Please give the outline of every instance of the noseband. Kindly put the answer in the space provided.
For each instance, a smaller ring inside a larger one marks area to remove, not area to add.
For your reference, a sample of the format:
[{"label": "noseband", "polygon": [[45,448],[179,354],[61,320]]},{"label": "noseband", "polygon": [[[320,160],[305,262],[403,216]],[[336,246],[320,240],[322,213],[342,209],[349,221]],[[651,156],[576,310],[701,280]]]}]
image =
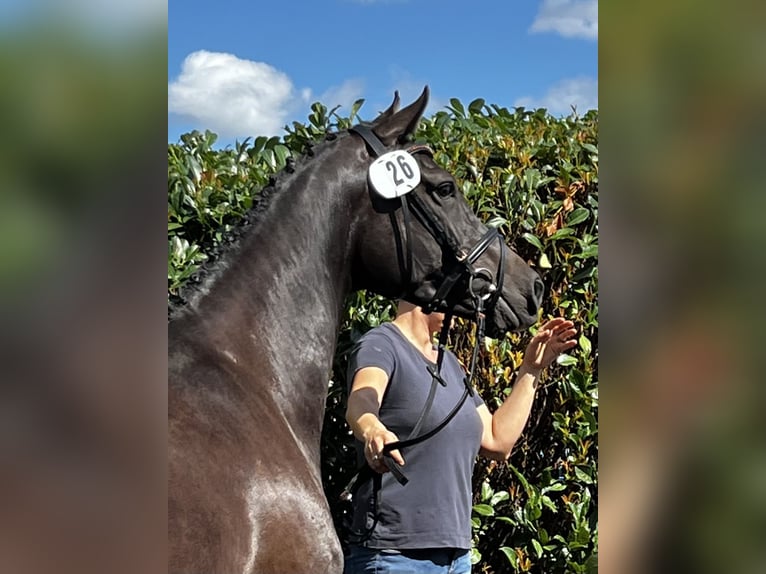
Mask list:
[{"label": "noseband", "polygon": [[[496,228],[489,228],[479,241],[469,250],[464,249],[451,229],[443,224],[428,204],[415,193],[409,193],[400,197],[405,233],[406,258],[398,249],[400,271],[405,295],[410,292],[412,285],[412,276],[411,213],[416,218],[436,241],[453,263],[432,298],[420,306],[427,314],[434,311],[453,312],[453,307],[448,304],[447,300],[455,285],[463,278],[468,278],[468,290],[474,302],[474,312],[479,313],[488,308],[494,308],[501,293],[504,274],[504,256],[502,236]],[[474,268],[474,264],[494,241],[498,241],[500,245],[498,266],[495,279],[487,268]],[[374,157],[382,156],[388,150],[368,126],[358,125],[349,129],[362,137],[367,144]],[[415,145],[406,150],[411,154],[426,153],[433,158],[433,151],[426,145]],[[481,295],[474,290],[474,281],[480,278],[486,280],[488,284],[487,292]],[[397,237],[401,237],[394,212],[390,214]],[[478,300],[481,300],[483,309],[479,310]]]}]

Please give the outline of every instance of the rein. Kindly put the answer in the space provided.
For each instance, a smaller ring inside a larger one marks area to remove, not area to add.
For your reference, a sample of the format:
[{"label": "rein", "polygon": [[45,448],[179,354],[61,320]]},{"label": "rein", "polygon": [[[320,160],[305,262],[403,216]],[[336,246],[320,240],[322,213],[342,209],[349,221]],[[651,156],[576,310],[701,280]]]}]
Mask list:
[{"label": "rein", "polygon": [[406,485],[408,480],[402,472],[399,464],[394,461],[390,453],[394,450],[406,448],[424,442],[438,433],[455,417],[469,396],[473,396],[473,380],[479,348],[484,341],[485,319],[483,301],[487,296],[482,297],[476,297],[476,338],[472,353],[471,365],[463,381],[465,387],[462,395],[458,402],[442,421],[427,432],[417,435],[432,405],[437,387],[437,382],[443,386],[447,384],[440,374],[441,366],[445,348],[446,339],[452,317],[451,313],[446,314],[440,334],[436,369],[430,366],[426,368],[433,378],[427,400],[416,424],[407,439],[386,444],[382,450],[383,460],[389,469],[400,484]]},{"label": "rein", "polygon": [[[382,450],[383,460],[396,480],[403,486],[407,484],[409,480],[403,473],[399,464],[392,459],[391,451],[406,448],[428,440],[442,430],[456,416],[469,396],[473,396],[473,380],[479,348],[483,343],[485,332],[484,300],[488,298],[488,294],[483,296],[474,295],[476,306],[476,337],[469,370],[463,380],[465,386],[461,398],[441,422],[425,433],[418,435],[425,419],[432,406],[438,384],[446,386],[446,381],[441,377],[440,372],[444,354],[446,341],[452,317],[452,311],[446,313],[439,339],[436,370],[429,365],[427,369],[432,377],[431,385],[426,402],[416,423],[407,439],[386,444]],[[350,502],[362,484],[368,480],[373,479],[374,523],[362,533],[353,532],[349,534],[355,538],[352,542],[361,543],[369,539],[377,525],[379,517],[377,509],[380,502],[381,494],[382,475],[374,471],[365,461],[352,477],[341,493],[339,499],[344,502]]]},{"label": "rein", "polygon": [[[485,306],[494,307],[501,292],[504,273],[504,253],[502,247],[502,238],[496,228],[490,228],[468,252],[462,249],[456,237],[436,216],[431,208],[415,194],[411,193],[400,197],[405,230],[404,243],[407,257],[402,252],[402,241],[395,215],[391,213],[392,225],[396,232],[400,268],[406,290],[411,284],[412,265],[411,230],[411,213],[434,238],[443,250],[452,255],[454,264],[437,289],[433,297],[422,307],[426,313],[444,309],[445,316],[439,338],[436,368],[427,367],[432,379],[428,397],[418,420],[407,438],[385,445],[381,452],[384,462],[399,483],[405,486],[408,481],[399,464],[394,461],[391,455],[392,451],[416,445],[429,439],[442,430],[456,416],[468,397],[473,395],[473,380],[479,348],[483,342],[485,334]],[[465,388],[459,401],[441,422],[428,431],[419,435],[424,422],[432,406],[438,385],[446,386],[441,370],[448,334],[454,310],[447,302],[447,297],[462,277],[468,277],[468,289],[474,304],[474,320],[476,324],[476,335],[470,367],[463,381]],[[369,538],[377,523],[377,507],[379,496],[381,475],[375,472],[365,462],[357,471],[346,486],[340,496],[342,501],[350,501],[365,480],[373,479],[374,485],[376,511],[373,525],[359,541]],[[493,281],[492,273],[486,268],[475,268],[474,264],[496,239],[501,243],[496,285]],[[386,148],[370,128],[360,125],[349,129],[364,139],[375,157],[386,153]],[[485,295],[474,290],[474,281],[479,277],[490,284]],[[416,145],[407,149],[408,153],[426,153],[433,157],[433,151],[425,145]]]},{"label": "rein", "polygon": [[[386,444],[382,451],[384,462],[400,484],[406,485],[408,480],[401,470],[401,466],[392,459],[391,451],[410,447],[425,441],[437,434],[456,416],[468,396],[473,396],[473,380],[479,347],[483,344],[485,333],[485,318],[483,302],[488,296],[475,296],[476,306],[476,339],[473,349],[470,367],[463,380],[465,388],[461,397],[457,403],[441,422],[425,433],[418,435],[422,427],[424,421],[432,406],[438,384],[447,385],[440,374],[445,348],[446,341],[452,317],[452,312],[446,313],[439,339],[436,369],[428,365],[427,369],[432,377],[431,387],[425,405],[414,427],[406,439]],[[372,477],[374,471],[365,462],[357,471],[342,492],[340,499],[349,502],[363,481]]]}]

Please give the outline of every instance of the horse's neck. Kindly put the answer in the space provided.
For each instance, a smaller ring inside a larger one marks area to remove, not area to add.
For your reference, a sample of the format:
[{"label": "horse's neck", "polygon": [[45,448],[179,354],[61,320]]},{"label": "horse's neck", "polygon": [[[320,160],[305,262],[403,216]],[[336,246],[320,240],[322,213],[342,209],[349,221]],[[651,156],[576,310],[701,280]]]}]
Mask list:
[{"label": "horse's neck", "polygon": [[338,174],[322,172],[322,163],[316,157],[314,169],[295,173],[285,181],[286,186],[275,193],[267,210],[243,240],[240,248],[201,302],[198,311],[207,324],[213,323],[229,353],[260,370],[255,385],[267,385],[278,406],[291,424],[314,436],[300,438],[319,439],[327,386],[345,297],[350,287],[351,236],[353,207],[348,197],[340,189]]}]

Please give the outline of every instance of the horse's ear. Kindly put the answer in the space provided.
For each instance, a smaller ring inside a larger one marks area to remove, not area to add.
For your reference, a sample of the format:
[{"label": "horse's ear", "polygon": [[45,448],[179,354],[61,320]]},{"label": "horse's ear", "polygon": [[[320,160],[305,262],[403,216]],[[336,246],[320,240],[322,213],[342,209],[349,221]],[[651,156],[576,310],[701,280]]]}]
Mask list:
[{"label": "horse's ear", "polygon": [[400,100],[398,89],[394,94],[394,99],[391,105],[374,120],[373,127],[375,124],[391,117],[399,110]]},{"label": "horse's ear", "polygon": [[[418,99],[408,106],[400,111],[395,111],[398,106],[399,97],[397,92],[395,97],[394,104],[373,122],[372,129],[384,144],[388,147],[397,141],[402,142],[413,133],[428,103],[430,91],[427,85]],[[394,113],[389,113],[392,109]]]}]

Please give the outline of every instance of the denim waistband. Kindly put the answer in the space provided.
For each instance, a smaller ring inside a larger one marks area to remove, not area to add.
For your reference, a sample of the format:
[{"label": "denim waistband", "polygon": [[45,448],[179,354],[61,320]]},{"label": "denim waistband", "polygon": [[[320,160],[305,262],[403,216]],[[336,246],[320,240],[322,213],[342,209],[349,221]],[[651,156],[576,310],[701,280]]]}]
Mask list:
[{"label": "denim waistband", "polygon": [[376,549],[380,552],[386,554],[399,554],[408,558],[419,560],[429,560],[437,564],[447,565],[470,551],[466,549],[450,548],[423,548],[421,549]]}]

